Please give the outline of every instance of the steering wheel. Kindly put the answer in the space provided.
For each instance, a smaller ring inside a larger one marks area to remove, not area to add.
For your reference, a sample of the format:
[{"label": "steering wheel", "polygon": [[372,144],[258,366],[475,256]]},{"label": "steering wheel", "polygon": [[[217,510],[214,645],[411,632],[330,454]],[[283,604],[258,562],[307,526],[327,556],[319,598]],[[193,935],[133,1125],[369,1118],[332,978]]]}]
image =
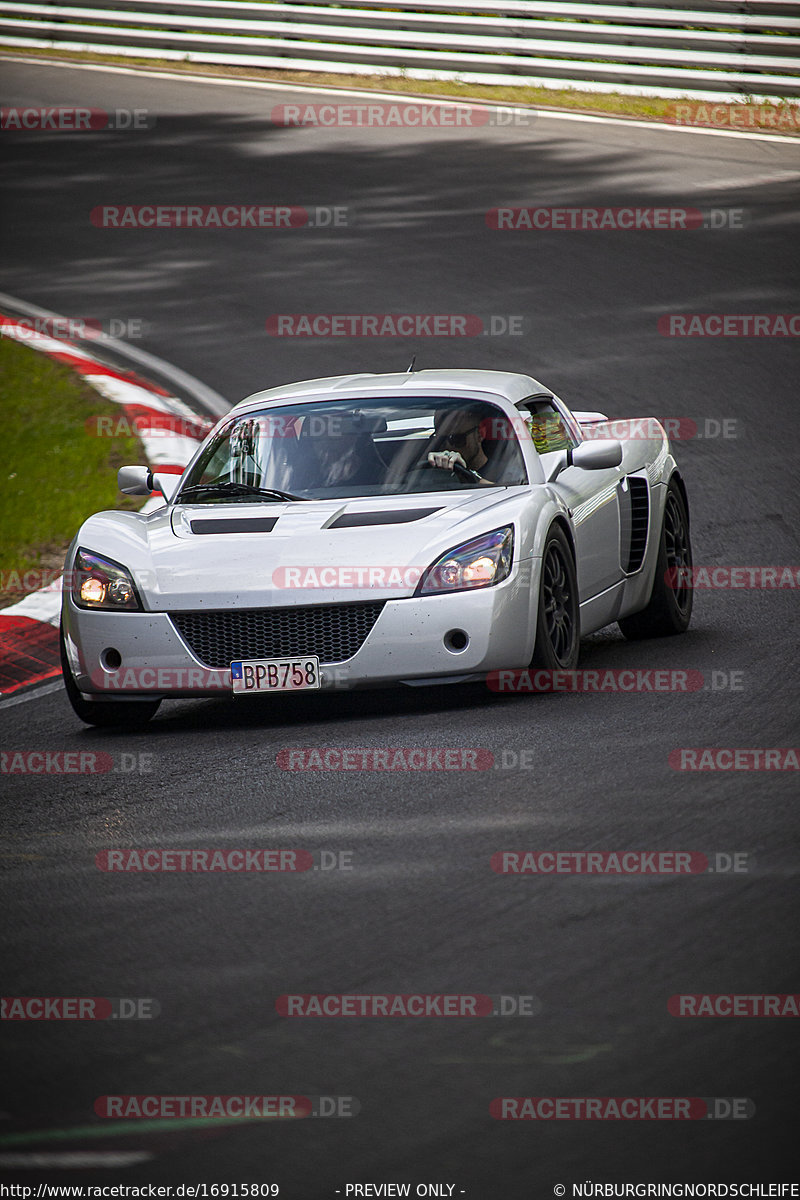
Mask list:
[{"label": "steering wheel", "polygon": [[[477,472],[454,461],[451,468],[451,473],[462,479],[475,483],[480,483],[482,478]],[[419,468],[436,470],[446,474],[448,469],[438,467],[427,461],[416,464],[415,469]]]}]

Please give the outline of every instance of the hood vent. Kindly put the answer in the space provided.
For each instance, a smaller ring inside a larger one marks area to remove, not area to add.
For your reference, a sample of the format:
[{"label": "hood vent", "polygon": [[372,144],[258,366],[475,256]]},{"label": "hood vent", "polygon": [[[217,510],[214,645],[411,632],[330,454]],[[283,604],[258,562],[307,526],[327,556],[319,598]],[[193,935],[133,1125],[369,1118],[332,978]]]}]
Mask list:
[{"label": "hood vent", "polygon": [[271,532],[278,519],[277,517],[255,517],[249,518],[195,519],[190,522],[191,529],[194,534],[264,533]]},{"label": "hood vent", "polygon": [[333,529],[406,523],[419,520],[441,510],[438,506],[434,508],[417,508],[402,510],[371,511],[363,512],[346,512],[334,520],[327,528]]}]

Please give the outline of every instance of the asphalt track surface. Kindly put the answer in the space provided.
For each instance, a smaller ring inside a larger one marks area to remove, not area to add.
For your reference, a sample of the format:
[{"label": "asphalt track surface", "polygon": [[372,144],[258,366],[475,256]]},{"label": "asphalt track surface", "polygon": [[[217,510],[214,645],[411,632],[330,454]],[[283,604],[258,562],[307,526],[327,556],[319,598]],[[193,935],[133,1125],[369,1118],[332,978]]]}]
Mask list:
[{"label": "asphalt track surface", "polygon": [[[127,1168],[5,1170],[3,1179],[106,1183],[280,1183],[282,1197],[332,1197],[361,1182],[453,1183],[453,1195],[495,1200],[545,1197],[576,1182],[796,1181],[797,1023],[787,1019],[675,1019],[666,1008],[670,994],[797,992],[797,772],[675,772],[667,761],[675,747],[788,747],[797,743],[797,591],[699,590],[691,630],[682,638],[627,644],[613,627],[585,642],[581,666],[697,668],[719,688],[690,694],[498,695],[478,686],[234,704],[214,701],[165,704],[146,733],[122,736],[83,729],[53,686],[2,711],[2,749],[108,751],[118,770],[90,776],[4,776],[4,995],[156,997],[162,1014],[152,1021],[3,1023],[6,1069],[1,1154],[138,1151],[151,1157]],[[2,289],[62,313],[150,322],[141,346],[190,371],[233,401],[258,388],[318,375],[422,366],[481,366],[530,372],[577,408],[600,408],[614,417],[650,415],[733,422],[733,436],[689,439],[675,446],[691,499],[697,564],[798,564],[798,340],[785,338],[666,338],[656,331],[661,314],[797,312],[799,145],[543,117],[526,129],[284,129],[270,123],[270,108],[308,95],[50,66],[2,63],[2,102],[147,109],[158,122],[142,132],[4,134]],[[101,1094],[346,1094],[361,1103],[356,1118],[236,1123],[101,1122],[92,1109]],[[352,851],[352,869],[277,875],[103,874],[93,863],[100,849],[116,847],[278,847]],[[535,994],[539,1015],[488,1019],[287,1019],[276,1014],[277,995],[314,992]],[[489,868],[497,849],[691,850],[745,853],[747,872],[686,877],[500,876]],[[250,203],[347,206],[348,226],[285,231],[96,229],[88,215],[98,204]],[[741,229],[658,232],[493,232],[483,217],[492,206],[685,206],[746,210]],[[494,1121],[488,1111],[494,1096],[750,1097],[756,1113],[742,1121]],[[271,313],[521,314],[525,336],[439,339],[274,339],[264,329]],[[484,772],[285,772],[275,756],[288,747],[487,747],[500,765]],[[142,753],[150,772],[120,770]],[[503,767],[532,750],[528,768]]]}]

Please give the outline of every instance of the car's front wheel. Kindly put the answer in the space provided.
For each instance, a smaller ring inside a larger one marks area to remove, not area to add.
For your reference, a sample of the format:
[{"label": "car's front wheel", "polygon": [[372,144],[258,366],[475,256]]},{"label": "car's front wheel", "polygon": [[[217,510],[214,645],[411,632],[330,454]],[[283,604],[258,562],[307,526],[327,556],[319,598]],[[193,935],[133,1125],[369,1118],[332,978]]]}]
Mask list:
[{"label": "car's front wheel", "polygon": [[60,649],[62,672],[65,689],[73,711],[84,723],[99,727],[116,727],[130,729],[146,724],[155,714],[160,704],[160,699],[141,701],[126,700],[109,702],[87,700],[76,685],[67,655],[63,627],[60,630]]},{"label": "car's front wheel", "polygon": [[540,579],[536,637],[532,666],[549,670],[574,669],[578,662],[580,633],[578,588],[574,558],[565,533],[557,524],[550,529],[543,550]]},{"label": "car's front wheel", "polygon": [[680,489],[675,480],[670,480],[666,496],[653,589],[647,607],[618,621],[619,628],[627,639],[634,640],[667,636],[683,633],[689,625],[693,601],[693,591],[691,583],[692,553],[689,532],[688,512]]}]

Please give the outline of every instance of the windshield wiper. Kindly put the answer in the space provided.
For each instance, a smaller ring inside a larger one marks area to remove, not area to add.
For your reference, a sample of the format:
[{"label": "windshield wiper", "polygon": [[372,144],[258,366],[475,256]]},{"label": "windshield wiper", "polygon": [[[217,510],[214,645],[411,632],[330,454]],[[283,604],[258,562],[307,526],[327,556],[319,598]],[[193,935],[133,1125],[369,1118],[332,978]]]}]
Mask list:
[{"label": "windshield wiper", "polygon": [[233,481],[225,481],[205,484],[196,484],[183,488],[176,500],[177,503],[188,496],[197,496],[201,494],[239,496],[264,496],[289,501],[301,501],[303,498],[284,491]]}]

